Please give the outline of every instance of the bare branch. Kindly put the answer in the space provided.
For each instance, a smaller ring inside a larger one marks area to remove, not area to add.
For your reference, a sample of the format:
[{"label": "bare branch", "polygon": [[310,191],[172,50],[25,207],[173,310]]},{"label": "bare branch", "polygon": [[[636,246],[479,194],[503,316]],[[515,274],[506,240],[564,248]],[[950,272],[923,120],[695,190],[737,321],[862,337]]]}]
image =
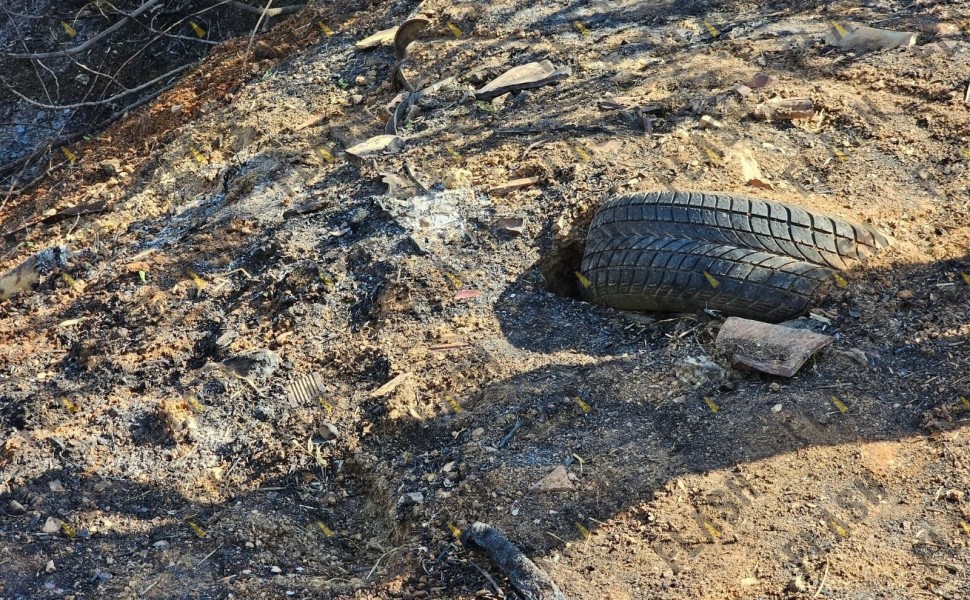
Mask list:
[{"label": "bare branch", "polygon": [[234,7],[247,12],[267,17],[273,17],[284,14],[290,14],[298,12],[306,6],[306,4],[293,5],[282,7],[267,9],[263,9],[246,4],[236,0],[230,0],[229,4]]},{"label": "bare branch", "polygon": [[[38,69],[37,65],[39,64],[49,71],[51,70],[44,65],[39,61],[31,61],[31,65],[40,86],[43,90],[48,101],[52,103],[55,101],[52,98],[45,82]],[[25,50],[29,50],[29,49],[19,27],[15,27],[14,30],[20,43]],[[12,20],[10,11],[5,7],[0,7],[8,17],[8,18]],[[59,91],[59,83],[55,75],[55,81],[58,85],[58,93]]]},{"label": "bare branch", "polygon": [[105,37],[116,31],[125,25],[129,21],[145,12],[160,2],[162,0],[147,0],[145,3],[119,21],[78,46],[55,52],[20,54],[16,53],[6,54],[0,54],[0,58],[25,59],[42,59],[55,58],[73,55],[84,51]]},{"label": "bare branch", "polygon": [[11,86],[3,79],[3,83],[9,91],[32,105],[51,110],[56,110],[73,109],[85,107],[100,106],[110,103],[118,99],[145,89],[165,79],[181,72],[193,66],[194,62],[179,67],[160,76],[131,89],[101,100],[65,105],[57,105],[45,104],[34,100],[22,94]]},{"label": "bare branch", "polygon": [[[22,166],[21,175],[31,161],[54,148],[72,143],[86,135],[87,131],[81,131],[67,136],[57,137],[46,140],[36,148],[34,152],[29,155],[0,166],[0,177]],[[179,81],[175,81],[114,112],[109,118],[93,127],[92,130],[96,131],[103,130],[130,112],[154,100],[177,85]],[[10,197],[19,196],[49,175],[63,163],[52,166],[20,187],[16,188],[18,174],[11,183],[0,205],[1,213]]]},{"label": "bare branch", "polygon": [[127,91],[129,89],[113,76],[107,73],[103,73],[84,64],[72,57],[68,57],[75,65],[81,69],[93,74],[98,77],[103,77],[110,80],[113,83],[122,89]]},{"label": "bare branch", "polygon": [[244,71],[248,62],[248,59],[255,35],[260,26],[267,17],[267,14],[274,0],[268,0],[266,5],[262,11],[250,35],[249,39],[242,63],[242,70]]},{"label": "bare branch", "polygon": [[192,17],[200,15],[224,5],[231,0],[222,0],[216,4],[205,8],[188,15],[184,16],[173,23],[168,27],[160,32],[152,39],[146,43],[136,52],[127,58],[115,71],[115,76],[119,76],[123,69],[132,61],[143,53],[153,44],[164,37],[170,36],[169,31],[171,31]]}]

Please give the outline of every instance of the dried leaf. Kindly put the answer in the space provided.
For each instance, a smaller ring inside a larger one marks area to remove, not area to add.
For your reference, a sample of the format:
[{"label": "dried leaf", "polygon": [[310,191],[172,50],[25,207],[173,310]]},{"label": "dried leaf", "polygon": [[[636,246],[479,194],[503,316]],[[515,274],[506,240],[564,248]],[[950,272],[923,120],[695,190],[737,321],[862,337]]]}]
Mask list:
[{"label": "dried leaf", "polygon": [[767,73],[759,73],[753,77],[745,84],[748,88],[757,89],[772,85],[777,82],[777,78]]}]

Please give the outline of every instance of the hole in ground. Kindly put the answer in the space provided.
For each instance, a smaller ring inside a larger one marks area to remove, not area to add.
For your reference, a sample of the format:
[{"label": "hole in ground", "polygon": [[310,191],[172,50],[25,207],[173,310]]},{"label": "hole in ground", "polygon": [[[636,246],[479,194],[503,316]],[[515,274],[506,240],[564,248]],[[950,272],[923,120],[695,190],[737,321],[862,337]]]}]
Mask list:
[{"label": "hole in ground", "polygon": [[[586,246],[586,237],[598,205],[583,204],[572,208],[560,218],[555,227],[559,227],[559,234],[553,238],[550,250],[536,265],[543,277],[543,286],[545,290],[560,296],[576,299],[582,299],[579,279],[576,275],[580,270]],[[565,228],[559,223],[566,221]]]},{"label": "hole in ground", "polygon": [[540,260],[537,265],[543,277],[543,286],[548,291],[561,296],[577,299],[581,298],[578,275],[585,248],[585,242],[578,239],[570,239],[558,244],[555,244],[549,254]]}]

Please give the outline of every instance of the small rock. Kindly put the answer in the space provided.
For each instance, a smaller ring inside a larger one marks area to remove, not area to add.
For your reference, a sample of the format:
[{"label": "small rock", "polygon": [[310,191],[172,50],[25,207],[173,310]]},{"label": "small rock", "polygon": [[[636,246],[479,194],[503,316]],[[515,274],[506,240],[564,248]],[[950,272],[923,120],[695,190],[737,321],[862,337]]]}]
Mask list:
[{"label": "small rock", "polygon": [[258,61],[265,60],[274,59],[279,57],[279,51],[266,42],[262,40],[256,43],[253,53],[254,58]]},{"label": "small rock", "polygon": [[52,573],[56,571],[55,565],[53,560],[49,560],[45,568],[45,572],[48,573]]},{"label": "small rock", "polygon": [[753,577],[749,577],[743,578],[740,582],[743,587],[749,587],[753,586],[758,585],[759,582],[757,578]]},{"label": "small rock", "polygon": [[279,574],[282,573],[282,569],[280,567],[273,565],[275,566],[271,566],[271,572],[275,574]]},{"label": "small rock", "polygon": [[15,500],[11,500],[9,504],[9,509],[12,514],[16,515],[20,515],[25,513],[25,507],[20,503]]},{"label": "small rock", "polygon": [[688,357],[678,362],[674,367],[674,371],[677,378],[686,383],[698,386],[705,384],[711,380],[718,381],[722,380],[725,376],[726,372],[722,367],[705,356]]},{"label": "small rock", "polygon": [[65,491],[63,484],[58,480],[54,480],[49,482],[48,486],[51,491],[57,493],[61,493]]},{"label": "small rock", "polygon": [[410,500],[416,504],[420,504],[424,502],[424,496],[422,492],[414,492],[406,494],[406,495]]},{"label": "small rock", "polygon": [[494,223],[497,228],[507,233],[511,234],[520,235],[524,233],[525,221],[523,218],[515,217],[506,217],[497,219]]},{"label": "small rock", "polygon": [[99,167],[104,174],[110,177],[119,176],[124,173],[121,161],[117,159],[107,159],[99,162]]},{"label": "small rock", "polygon": [[61,528],[63,522],[59,519],[52,517],[48,517],[43,526],[41,530],[44,533],[50,534],[57,533]]},{"label": "small rock", "polygon": [[555,492],[568,491],[576,489],[569,477],[569,473],[564,466],[560,465],[532,486],[531,490],[542,492]]},{"label": "small rock", "polygon": [[721,129],[724,127],[723,123],[707,115],[705,115],[700,118],[701,128]]},{"label": "small rock", "polygon": [[910,290],[904,289],[896,293],[897,298],[905,302],[911,301],[914,297],[914,293]]},{"label": "small rock", "polygon": [[337,428],[332,424],[328,422],[323,422],[318,429],[318,434],[323,438],[328,441],[336,440],[339,436],[339,432]]},{"label": "small rock", "polygon": [[169,546],[169,542],[165,540],[160,540],[153,543],[153,547],[157,549],[163,549]]},{"label": "small rock", "polygon": [[458,189],[468,187],[470,187],[472,182],[472,173],[466,169],[456,168],[449,172],[443,182],[444,186],[448,189]]},{"label": "small rock", "polygon": [[775,413],[780,413],[783,407],[781,403],[775,404],[777,405],[772,406],[771,411]]},{"label": "small rock", "polygon": [[483,436],[485,431],[484,428],[479,427],[472,431],[472,435],[473,439],[479,439]]},{"label": "small rock", "polygon": [[244,378],[253,377],[257,379],[264,379],[270,377],[278,368],[281,362],[280,356],[275,352],[266,349],[262,349],[241,354],[224,360],[222,364],[230,369],[239,376]]},{"label": "small rock", "polygon": [[360,143],[354,145],[346,149],[347,153],[358,158],[364,158],[378,154],[392,154],[397,153],[404,149],[405,143],[402,137],[394,135],[386,134],[372,137]]},{"label": "small rock", "polygon": [[507,103],[511,96],[510,92],[505,93],[492,99],[491,104],[494,108],[499,109],[503,107]]},{"label": "small rock", "polygon": [[773,382],[769,384],[769,391],[774,392],[778,392],[782,389],[780,384],[776,382]]}]

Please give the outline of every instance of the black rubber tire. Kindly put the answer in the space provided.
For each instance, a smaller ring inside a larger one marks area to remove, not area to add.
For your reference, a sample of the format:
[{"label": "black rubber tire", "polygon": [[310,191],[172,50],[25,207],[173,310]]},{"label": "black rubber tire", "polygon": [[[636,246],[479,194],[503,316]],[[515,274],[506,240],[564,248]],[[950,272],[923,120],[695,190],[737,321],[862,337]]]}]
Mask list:
[{"label": "black rubber tire", "polygon": [[619,196],[606,202],[595,215],[588,233],[588,241],[626,236],[651,236],[699,240],[764,251],[838,269],[845,269],[888,246],[890,240],[869,225],[851,223],[842,219],[811,212],[783,203],[736,195],[704,192],[680,192],[660,191]]},{"label": "black rubber tire", "polygon": [[[670,312],[688,312],[709,308],[731,315],[767,321],[781,321],[803,313],[812,297],[833,277],[833,270],[795,259],[754,250],[702,241],[649,237],[620,237],[590,241],[587,245],[581,268],[581,292],[585,300],[622,310]],[[705,275],[705,271],[717,282],[716,288]]]}]

